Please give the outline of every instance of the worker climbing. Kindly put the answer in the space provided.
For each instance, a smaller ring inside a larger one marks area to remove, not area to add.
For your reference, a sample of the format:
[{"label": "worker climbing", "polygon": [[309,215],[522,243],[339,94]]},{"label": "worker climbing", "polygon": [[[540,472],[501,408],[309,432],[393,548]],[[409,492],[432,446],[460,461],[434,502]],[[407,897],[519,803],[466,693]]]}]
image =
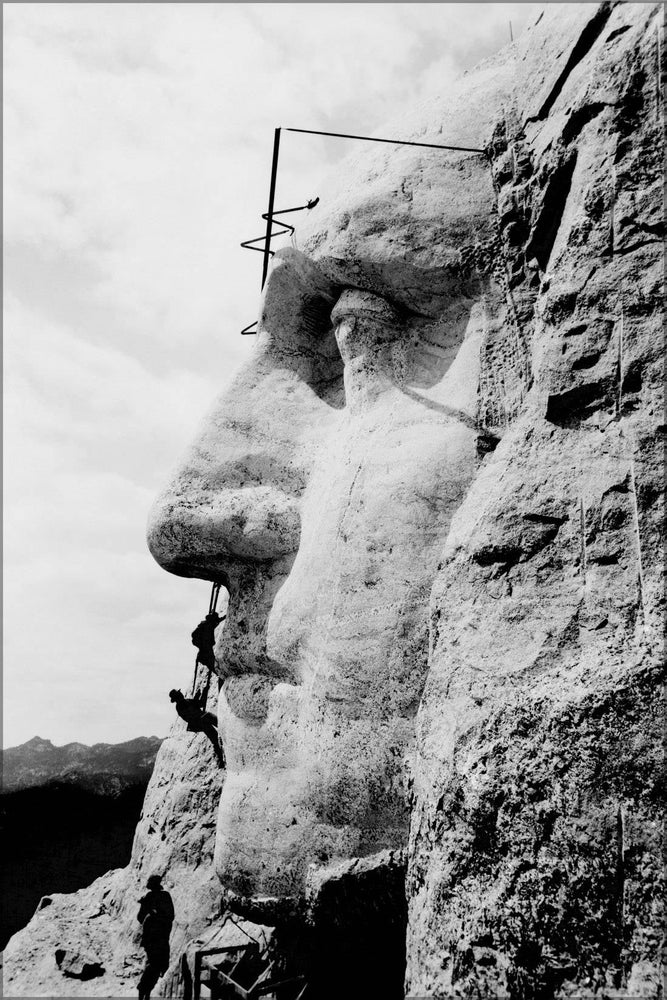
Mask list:
[{"label": "worker climbing", "polygon": [[216,607],[221,584],[213,584],[209,607],[209,611],[204,619],[200,622],[192,633],[192,643],[197,647],[198,651],[195,663],[195,670],[200,663],[205,666],[211,671],[215,670],[215,655],[214,651],[215,639],[215,629],[225,620],[226,615],[221,616],[217,614]]},{"label": "worker climbing", "polygon": [[[207,615],[192,632],[192,641],[198,650],[192,687],[192,696],[188,698],[178,689],[172,689],[169,693],[170,700],[175,706],[177,714],[185,721],[189,732],[202,732],[207,736],[213,747],[220,768],[225,768],[224,754],[220,743],[216,717],[213,713],[207,710],[208,696],[211,674],[215,672],[215,629],[225,620],[226,615],[217,615],[217,605],[221,584],[213,582]],[[206,668],[206,680],[202,687],[198,684],[198,670],[200,664]]]},{"label": "worker climbing", "polygon": [[176,712],[187,724],[187,731],[192,732],[202,732],[208,737],[214,749],[218,763],[221,768],[225,768],[225,758],[219,740],[216,716],[211,712],[206,710],[207,695],[206,691],[187,699],[179,689],[172,689],[169,693],[170,700],[175,704]]},{"label": "worker climbing", "polygon": [[139,1000],[149,1000],[151,992],[158,980],[168,969],[170,956],[169,941],[174,915],[174,908],[170,894],[162,887],[161,876],[151,875],[147,881],[148,893],[142,897],[137,918],[141,925],[141,943],[146,953],[146,962],[138,986]]}]

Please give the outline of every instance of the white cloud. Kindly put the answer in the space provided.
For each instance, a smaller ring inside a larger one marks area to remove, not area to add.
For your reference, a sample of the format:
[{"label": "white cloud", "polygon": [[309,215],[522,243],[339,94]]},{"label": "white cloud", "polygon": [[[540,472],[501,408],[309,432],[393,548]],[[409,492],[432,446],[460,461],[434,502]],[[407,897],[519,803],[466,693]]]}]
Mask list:
[{"label": "white cloud", "polygon": [[[417,99],[425,78],[444,89],[456,72],[507,39],[507,11],[532,5],[477,5],[484,13],[471,18],[470,6],[453,4],[301,4],[27,5],[6,8],[6,163],[8,195],[5,222],[7,239],[86,255],[99,272],[92,294],[118,317],[117,337],[150,338],[159,329],[164,349],[196,367],[214,333],[231,345],[256,308],[259,256],[241,252],[238,242],[262,231],[273,127],[282,124],[347,131],[369,130]],[[327,154],[342,155],[349,143],[285,135],[280,189],[288,201],[309,197]]]},{"label": "white cloud", "polygon": [[148,371],[140,362],[111,346],[94,346],[60,325],[54,324],[8,295],[5,312],[5,367],[6,463],[13,474],[6,486],[11,491],[26,473],[36,449],[63,447],[77,456],[85,471],[123,469],[124,475],[155,488],[160,473],[165,474],[165,456],[171,456],[170,466],[191,435],[213,395],[225,385],[225,373],[202,375],[172,369],[163,374]]}]

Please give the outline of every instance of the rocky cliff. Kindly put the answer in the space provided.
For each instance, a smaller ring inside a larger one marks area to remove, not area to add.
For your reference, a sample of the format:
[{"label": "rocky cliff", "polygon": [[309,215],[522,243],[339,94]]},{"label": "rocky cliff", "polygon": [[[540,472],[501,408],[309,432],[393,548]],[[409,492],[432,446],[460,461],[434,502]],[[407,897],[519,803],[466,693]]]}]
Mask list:
[{"label": "rocky cliff", "polygon": [[56,897],[9,946],[6,961],[13,995],[73,992],[51,957],[56,949],[85,950],[106,972],[75,989],[103,994],[130,992],[139,957],[134,936],[136,899],[147,874],[167,871],[178,920],[172,939],[173,972],[160,989],[179,993],[178,958],[188,941],[219,925],[222,901],[247,919],[274,925],[286,953],[307,933],[313,998],[380,994],[412,997],[505,996],[518,1000],[572,996],[659,997],[663,898],[661,632],[664,604],[660,542],[664,428],[662,302],[663,267],[661,25],[658,4],[549,5],[522,39],[380,134],[468,148],[468,152],[376,148],[356,152],[321,191],[321,203],[274,262],[261,305],[256,356],[212,412],[151,516],[149,540],[154,557],[171,572],[217,580],[231,593],[226,631],[217,648],[218,717],[229,765],[222,783],[206,741],[176,728],[160,752],[129,865],[74,897]]},{"label": "rocky cliff", "polygon": [[452,523],[431,597],[431,666],[420,708],[409,861],[408,984],[414,995],[485,993],[518,996],[660,995],[659,951],[663,914],[664,715],[661,634],[664,600],[661,548],[664,418],[662,105],[657,75],[660,59],[659,21],[650,5],[581,6],[576,31],[563,32],[555,9],[516,48],[518,86],[490,140],[491,165],[498,202],[499,237],[508,260],[508,300],[516,305],[511,326],[485,343],[480,411],[499,443],[485,461]]}]

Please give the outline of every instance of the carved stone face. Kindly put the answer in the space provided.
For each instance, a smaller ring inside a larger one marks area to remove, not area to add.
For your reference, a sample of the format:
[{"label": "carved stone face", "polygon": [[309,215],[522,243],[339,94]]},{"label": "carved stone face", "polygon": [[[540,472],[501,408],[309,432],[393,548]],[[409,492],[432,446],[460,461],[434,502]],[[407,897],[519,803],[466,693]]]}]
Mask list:
[{"label": "carved stone face", "polygon": [[[265,290],[254,357],[215,406],[175,477],[154,506],[148,542],[156,559],[171,572],[221,581],[229,590],[228,620],[217,653],[220,677],[219,726],[228,765],[220,804],[216,856],[219,875],[239,911],[268,923],[295,909],[302,912],[338,864],[405,847],[409,825],[408,780],[416,713],[428,665],[429,594],[450,522],[478,466],[476,420],[480,337],[502,312],[498,287],[477,265],[479,255],[494,243],[492,182],[484,155],[372,146],[346,174],[347,188],[326,194],[297,234],[299,247],[277,253]],[[425,140],[481,144],[491,112],[487,110],[474,130],[461,124]]]}]

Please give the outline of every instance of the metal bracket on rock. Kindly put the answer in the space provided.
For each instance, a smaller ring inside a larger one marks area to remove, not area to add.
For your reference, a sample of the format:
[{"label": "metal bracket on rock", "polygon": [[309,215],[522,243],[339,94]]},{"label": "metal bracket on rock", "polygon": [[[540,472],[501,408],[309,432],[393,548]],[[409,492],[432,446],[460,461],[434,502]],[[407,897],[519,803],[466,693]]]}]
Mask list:
[{"label": "metal bracket on rock", "polygon": [[[262,214],[262,219],[266,221],[266,230],[264,236],[251,239],[240,243],[241,248],[263,252],[263,263],[261,289],[263,289],[268,272],[269,259],[275,254],[270,247],[272,237],[294,232],[295,227],[281,220],[277,224],[283,228],[273,231],[273,223],[276,216],[312,208],[319,202],[319,198],[310,201],[305,205],[289,209],[275,211],[274,206],[281,133],[282,129],[279,127],[274,130],[274,137],[268,206],[267,212]],[[486,150],[475,148],[364,136],[307,129],[288,128],[284,131],[398,145],[484,154]],[[240,331],[242,335],[256,334],[257,320]]]}]

